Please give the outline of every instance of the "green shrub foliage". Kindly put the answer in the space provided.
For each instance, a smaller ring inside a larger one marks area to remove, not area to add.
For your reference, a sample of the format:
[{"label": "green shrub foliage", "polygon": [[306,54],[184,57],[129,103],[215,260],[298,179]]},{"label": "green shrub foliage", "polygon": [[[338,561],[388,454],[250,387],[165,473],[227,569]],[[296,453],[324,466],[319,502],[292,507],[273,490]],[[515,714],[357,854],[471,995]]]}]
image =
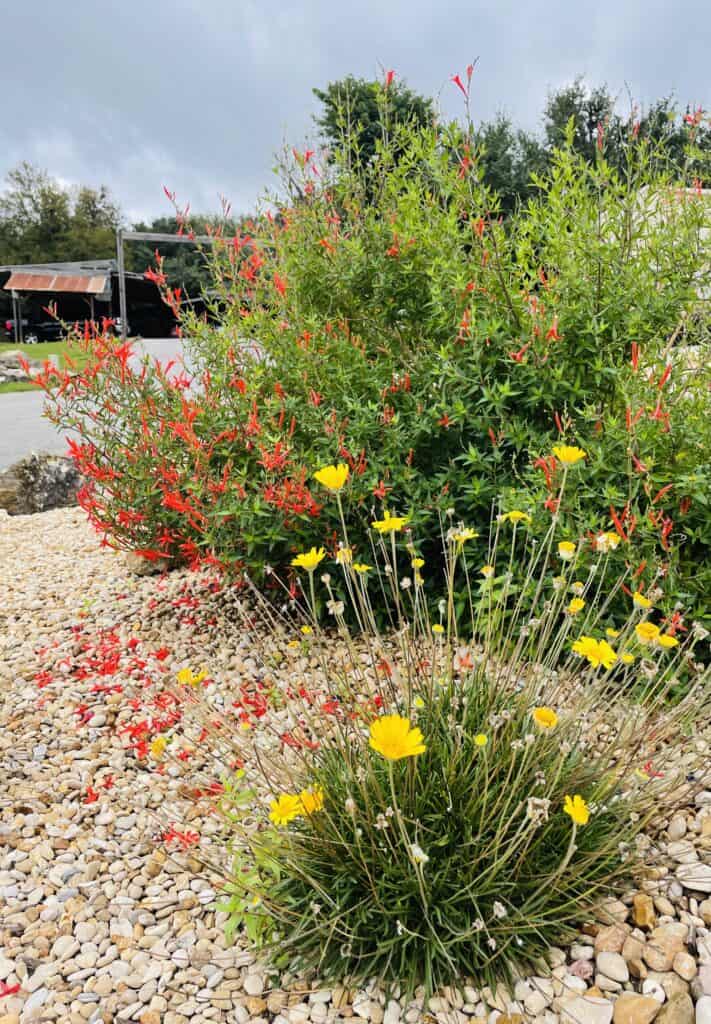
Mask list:
[{"label": "green shrub foliage", "polygon": [[[624,168],[608,165],[602,143],[592,165],[568,144],[556,152],[549,176],[535,180],[534,197],[503,224],[496,195],[483,185],[480,158],[469,133],[454,125],[431,129],[400,124],[383,132],[374,157],[366,163],[349,160],[349,141],[327,161],[310,152],[289,154],[281,168],[284,187],[245,232],[217,239],[209,254],[212,318],[183,315],[189,371],[132,370],[125,351],[92,334],[81,342],[95,351],[94,363],[80,375],[45,375],[51,416],[84,435],[74,453],[88,480],[82,500],[109,542],[157,557],[212,560],[270,583],[265,567],[287,567],[294,552],[314,543],[332,548],[339,520],[312,483],[312,467],[343,460],[353,471],[343,502],[355,557],[368,557],[367,520],[387,508],[410,515],[426,550],[438,546],[440,517],[450,507],[472,526],[489,522],[492,506],[525,508],[543,526],[556,511],[558,471],[547,457],[554,442],[579,443],[589,454],[560,525],[573,540],[588,535],[591,561],[598,532],[615,530],[622,541],[610,561],[614,573],[629,566],[642,589],[663,573],[671,584],[664,590],[703,617],[709,586],[709,384],[705,303],[709,285],[708,235],[711,203],[698,185],[661,174],[650,143],[628,136]],[[157,269],[169,303],[180,306]]]}]

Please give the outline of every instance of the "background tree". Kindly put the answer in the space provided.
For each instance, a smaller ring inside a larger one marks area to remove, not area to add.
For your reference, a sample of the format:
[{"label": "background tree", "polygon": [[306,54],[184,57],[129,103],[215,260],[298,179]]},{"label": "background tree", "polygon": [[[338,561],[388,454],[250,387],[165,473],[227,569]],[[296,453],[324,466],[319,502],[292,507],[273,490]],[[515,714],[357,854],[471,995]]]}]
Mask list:
[{"label": "background tree", "polygon": [[573,149],[589,162],[594,162],[599,128],[606,126],[612,117],[614,109],[614,99],[604,85],[590,89],[580,76],[570,85],[564,87],[549,95],[544,111],[544,132],[546,148],[549,153],[554,149],[565,144],[567,126],[570,119],[574,121]]},{"label": "background tree", "polygon": [[115,231],[121,220],[121,213],[106,187],[96,190],[85,185],[70,191],[42,170],[24,161],[9,172],[6,179],[6,189],[0,196],[0,264],[36,263],[108,258],[115,254]]},{"label": "background tree", "polygon": [[323,112],[315,118],[324,141],[335,148],[342,144],[344,137],[348,135],[350,159],[361,164],[367,164],[375,154],[377,145],[387,127],[408,123],[421,127],[431,125],[435,117],[433,101],[413,91],[402,82],[394,80],[387,86],[387,123],[383,119],[385,85],[378,81],[368,81],[351,75],[329,84],[325,90],[313,88],[313,94],[323,103]]},{"label": "background tree", "polygon": [[[212,277],[207,264],[209,253],[201,251],[199,246],[183,243],[167,243],[133,242],[126,249],[127,264],[132,270],[142,273],[156,265],[156,251],[163,259],[163,270],[170,286],[180,286],[188,297],[197,298]],[[235,234],[239,226],[237,220],[211,215],[190,215],[191,225],[196,234],[207,233],[207,227],[216,228],[220,226],[226,238]],[[176,216],[161,216],[148,222],[138,222],[133,226],[136,231],[177,234],[182,227]]]},{"label": "background tree", "polygon": [[548,160],[547,152],[538,138],[533,134],[514,127],[508,117],[500,113],[493,121],[483,122],[477,133],[477,141],[481,147],[481,158],[485,183],[499,194],[503,214],[509,215],[520,201],[525,201],[533,192],[531,174],[545,171]]}]

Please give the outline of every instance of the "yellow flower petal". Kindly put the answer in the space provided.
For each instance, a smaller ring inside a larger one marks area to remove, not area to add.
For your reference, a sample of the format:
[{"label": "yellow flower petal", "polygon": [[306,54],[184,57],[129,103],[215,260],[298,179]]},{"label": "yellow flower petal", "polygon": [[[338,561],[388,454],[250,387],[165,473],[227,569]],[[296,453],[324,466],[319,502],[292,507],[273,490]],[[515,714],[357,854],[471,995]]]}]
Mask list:
[{"label": "yellow flower petal", "polygon": [[647,645],[656,643],[660,635],[660,630],[658,626],[648,621],[645,621],[638,624],[635,628],[635,632],[641,644]]},{"label": "yellow flower petal", "polygon": [[303,807],[300,795],[286,794],[281,794],[278,798],[270,803],[270,810],[269,817],[272,822],[279,826],[283,826],[303,813]]},{"label": "yellow flower petal", "polygon": [[349,476],[349,468],[347,464],[343,463],[336,465],[331,465],[323,467],[314,474],[314,478],[325,487],[334,493],[340,491],[345,484]]},{"label": "yellow flower petal", "polygon": [[312,790],[304,790],[299,794],[299,798],[303,811],[306,815],[310,815],[322,809],[324,804],[324,797],[323,790],[319,785]]},{"label": "yellow flower petal", "polygon": [[587,454],[584,450],[575,446],[561,445],[553,447],[553,453],[560,462],[565,465],[573,465],[585,458]]},{"label": "yellow flower petal", "polygon": [[528,524],[532,523],[532,517],[528,513],[518,510],[512,510],[499,516],[500,521],[509,522],[516,524],[520,522],[524,522]]},{"label": "yellow flower petal", "polygon": [[556,712],[552,708],[543,706],[534,708],[532,715],[533,719],[540,728],[548,730],[554,728],[558,722],[558,717]]},{"label": "yellow flower petal", "polygon": [[426,751],[424,738],[419,728],[413,727],[409,720],[398,715],[386,715],[378,718],[371,723],[369,745],[372,749],[387,759],[394,761],[418,755]]},{"label": "yellow flower petal", "polygon": [[576,825],[583,826],[588,823],[590,815],[589,809],[584,799],[578,793],[573,796],[566,795],[564,800],[563,811],[568,814]]},{"label": "yellow flower petal", "polygon": [[563,560],[569,561],[573,559],[576,551],[576,547],[575,543],[568,541],[561,541],[558,545],[558,549],[559,557]]},{"label": "yellow flower petal", "polygon": [[381,534],[387,534],[401,531],[409,520],[409,516],[393,516],[387,511],[385,511],[383,520],[377,520],[372,522],[372,527]]},{"label": "yellow flower petal", "polygon": [[323,547],[318,548],[312,547],[308,552],[299,554],[291,560],[291,565],[305,570],[308,572],[313,572],[321,562],[325,556],[325,551]]}]

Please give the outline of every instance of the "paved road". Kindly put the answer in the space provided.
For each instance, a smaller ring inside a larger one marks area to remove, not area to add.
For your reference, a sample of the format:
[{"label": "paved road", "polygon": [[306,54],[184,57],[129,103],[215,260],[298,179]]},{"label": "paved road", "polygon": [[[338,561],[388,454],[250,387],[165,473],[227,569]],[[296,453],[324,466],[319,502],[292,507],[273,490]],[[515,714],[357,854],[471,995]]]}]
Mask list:
[{"label": "paved road", "polygon": [[[4,394],[0,394],[0,471],[33,450],[61,454],[66,453],[66,442],[64,436],[42,416],[43,396],[41,392],[29,391]],[[136,351],[143,350],[163,361],[168,361],[181,353],[181,343],[176,339],[150,339],[136,344]]]}]

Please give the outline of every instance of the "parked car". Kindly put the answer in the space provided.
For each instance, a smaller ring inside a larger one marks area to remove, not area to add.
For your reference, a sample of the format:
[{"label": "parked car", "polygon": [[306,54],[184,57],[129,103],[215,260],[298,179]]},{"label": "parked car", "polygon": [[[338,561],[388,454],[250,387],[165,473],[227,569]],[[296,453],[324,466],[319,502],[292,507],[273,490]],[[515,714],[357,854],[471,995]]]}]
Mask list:
[{"label": "parked car", "polygon": [[[8,340],[12,342],[18,341],[16,334],[16,324],[14,319],[3,319],[0,323],[0,334],[4,340]],[[29,327],[29,321],[23,317],[22,322],[23,338]]]}]

